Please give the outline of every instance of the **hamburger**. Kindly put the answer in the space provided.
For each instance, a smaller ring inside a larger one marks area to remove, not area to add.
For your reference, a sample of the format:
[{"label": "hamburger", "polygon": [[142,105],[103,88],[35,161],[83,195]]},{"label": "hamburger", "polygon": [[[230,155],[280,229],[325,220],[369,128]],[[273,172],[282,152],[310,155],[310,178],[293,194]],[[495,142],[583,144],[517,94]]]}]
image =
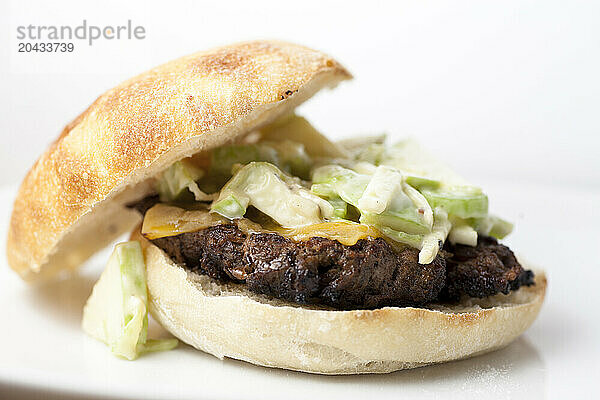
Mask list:
[{"label": "hamburger", "polygon": [[332,88],[352,76],[343,66],[325,54],[292,43],[257,41],[226,46],[177,59],[133,78],[106,92],[65,128],[27,174],[16,197],[8,235],[7,254],[10,266],[27,282],[43,281],[72,270],[123,234],[130,233],[131,241],[117,246],[84,311],[83,327],[89,334],[110,344],[115,353],[133,359],[142,350],[171,348],[175,344],[146,339],[147,311],[180,341],[221,358],[229,357],[265,366],[325,374],[381,373],[470,357],[504,347],[528,328],[541,308],[547,283],[543,272],[525,268],[510,249],[498,241],[512,230],[511,224],[489,213],[486,193],[452,171],[411,139],[389,144],[382,135],[332,142],[293,110],[323,88]]}]

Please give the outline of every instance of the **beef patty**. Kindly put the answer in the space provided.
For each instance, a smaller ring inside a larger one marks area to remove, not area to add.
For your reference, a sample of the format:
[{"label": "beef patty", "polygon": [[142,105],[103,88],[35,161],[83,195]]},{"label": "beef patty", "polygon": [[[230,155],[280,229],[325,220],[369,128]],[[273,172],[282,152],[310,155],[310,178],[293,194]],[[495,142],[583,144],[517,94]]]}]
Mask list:
[{"label": "beef patty", "polygon": [[464,245],[451,245],[447,242],[444,248],[450,255],[446,260],[446,284],[440,295],[441,299],[457,299],[464,295],[481,298],[490,296],[500,293],[508,294],[511,290],[515,290],[523,285],[528,286],[533,284],[534,273],[529,270],[524,270],[511,250],[506,246],[499,244],[495,238],[479,235],[476,247]]},{"label": "beef patty", "polygon": [[347,246],[330,239],[315,237],[305,241],[296,242],[274,233],[245,234],[234,224],[211,226],[203,230],[152,240],[154,244],[163,250],[177,263],[191,271],[207,275],[218,280],[245,283],[251,291],[302,304],[322,304],[341,309],[371,309],[387,306],[417,306],[440,301],[457,301],[461,296],[484,297],[517,289],[522,285],[533,285],[533,273],[523,269],[510,249],[490,237],[480,237],[476,247],[447,244],[432,263],[425,265],[418,263],[418,249],[406,248],[398,251],[381,238],[360,239],[355,245]]}]

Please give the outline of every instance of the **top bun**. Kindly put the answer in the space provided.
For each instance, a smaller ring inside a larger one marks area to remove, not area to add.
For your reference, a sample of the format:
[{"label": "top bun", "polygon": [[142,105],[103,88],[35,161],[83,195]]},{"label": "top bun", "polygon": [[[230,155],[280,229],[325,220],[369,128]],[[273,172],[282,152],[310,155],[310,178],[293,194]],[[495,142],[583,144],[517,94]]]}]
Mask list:
[{"label": "top bun", "polygon": [[122,205],[143,197],[152,191],[151,178],[174,162],[198,152],[225,144],[289,112],[324,87],[332,87],[351,76],[341,65],[327,55],[298,45],[272,41],[256,41],[222,47],[177,59],[128,80],[103,94],[86,110],[68,125],[36,162],[26,176],[17,194],[8,232],[7,253],[10,266],[26,280],[34,280],[74,268],[123,233],[131,230],[139,220],[139,216]]}]

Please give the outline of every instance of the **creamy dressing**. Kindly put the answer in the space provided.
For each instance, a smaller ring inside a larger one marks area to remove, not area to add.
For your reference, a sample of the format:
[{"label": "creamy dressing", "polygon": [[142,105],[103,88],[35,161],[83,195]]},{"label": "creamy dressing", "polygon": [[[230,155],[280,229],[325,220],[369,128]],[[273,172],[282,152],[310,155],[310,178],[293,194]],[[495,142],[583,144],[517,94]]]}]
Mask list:
[{"label": "creamy dressing", "polygon": [[[197,164],[176,163],[163,177],[159,190],[161,201],[185,203],[192,192],[196,201],[213,201],[202,210],[188,210],[173,208],[153,208],[144,220],[143,233],[150,239],[190,232],[225,223],[235,223],[243,230],[255,232],[273,232],[299,241],[318,235],[352,245],[364,237],[383,237],[391,243],[402,246],[407,245],[420,249],[420,263],[429,263],[435,258],[447,238],[454,243],[476,246],[478,234],[491,235],[500,238],[509,233],[513,225],[488,214],[488,199],[481,189],[470,185],[462,178],[410,139],[391,145],[383,145],[384,137],[363,138],[338,144],[332,143],[301,117],[291,115],[261,129],[252,142],[231,144],[212,150],[208,165],[205,157]],[[268,220],[258,222],[251,214],[257,210]]]}]

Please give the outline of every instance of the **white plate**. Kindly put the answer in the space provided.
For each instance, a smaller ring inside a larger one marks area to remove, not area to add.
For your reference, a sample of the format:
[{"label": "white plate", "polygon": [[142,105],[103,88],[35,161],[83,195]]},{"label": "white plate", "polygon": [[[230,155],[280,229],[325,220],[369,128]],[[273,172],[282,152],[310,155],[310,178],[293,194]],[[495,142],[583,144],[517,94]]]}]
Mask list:
[{"label": "white plate", "polygon": [[22,282],[6,265],[4,253],[5,235],[14,189],[0,189],[0,302],[3,312],[0,333],[0,398],[40,395],[44,398],[87,397],[107,396],[125,398],[298,399],[401,398],[497,398],[588,397],[598,392],[593,377],[598,378],[600,324],[598,318],[600,270],[599,253],[600,193],[568,188],[535,187],[511,183],[487,185],[493,211],[517,222],[517,228],[509,242],[511,246],[548,271],[549,289],[547,300],[540,317],[528,332],[507,348],[493,353],[467,360],[385,375],[330,377],[263,368],[232,360],[220,360],[183,345],[173,351],[148,355],[133,362],[124,361],[113,357],[104,345],[84,335],[80,328],[82,307],[105,260],[105,255],[98,255],[85,266],[77,276],[44,287],[32,287]]}]

